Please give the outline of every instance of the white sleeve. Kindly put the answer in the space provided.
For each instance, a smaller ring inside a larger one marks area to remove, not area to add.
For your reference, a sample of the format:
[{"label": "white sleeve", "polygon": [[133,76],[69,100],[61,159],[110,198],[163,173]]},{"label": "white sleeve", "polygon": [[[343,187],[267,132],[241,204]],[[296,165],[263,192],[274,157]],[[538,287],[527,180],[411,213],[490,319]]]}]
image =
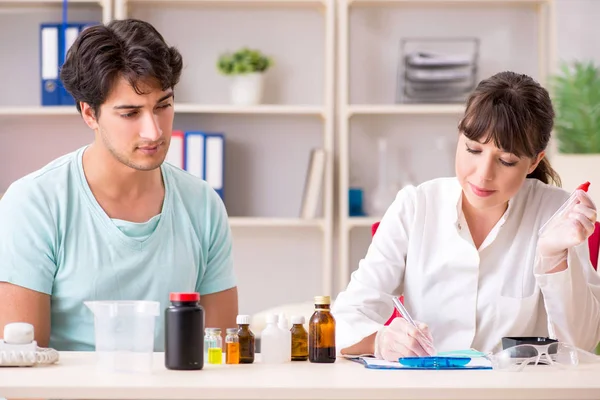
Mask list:
[{"label": "white sleeve", "polygon": [[559,341],[573,345],[588,351],[593,351],[600,341],[600,277],[591,264],[589,255],[588,240],[575,248],[569,249],[567,261],[568,269],[557,273],[545,274],[539,273],[539,264],[536,259],[534,272],[538,283],[541,289],[548,318],[549,329]]},{"label": "white sleeve", "polygon": [[337,296],[332,309],[336,322],[336,346],[338,351],[359,342],[364,338],[379,330],[391,316],[393,312],[392,296],[400,296],[403,291],[403,281],[406,257],[410,234],[415,215],[416,188],[412,186],[402,188],[384,215],[369,247],[366,256],[359,262],[358,269],[352,273],[350,282],[346,289]]}]

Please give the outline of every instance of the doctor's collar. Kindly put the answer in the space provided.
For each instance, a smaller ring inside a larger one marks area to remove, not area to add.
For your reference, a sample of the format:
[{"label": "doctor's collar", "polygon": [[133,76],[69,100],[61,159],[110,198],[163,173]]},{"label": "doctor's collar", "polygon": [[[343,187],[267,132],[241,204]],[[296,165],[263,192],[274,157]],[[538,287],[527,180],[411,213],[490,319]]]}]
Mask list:
[{"label": "doctor's collar", "polygon": [[[460,188],[456,205],[456,213],[454,221],[455,226],[460,230],[462,228],[461,224],[466,222],[464,220],[464,215],[462,207],[462,202],[464,194],[462,188]],[[508,200],[508,204],[507,208],[501,217],[499,221],[501,228],[505,224],[513,209],[514,204],[516,199],[512,198]]]}]

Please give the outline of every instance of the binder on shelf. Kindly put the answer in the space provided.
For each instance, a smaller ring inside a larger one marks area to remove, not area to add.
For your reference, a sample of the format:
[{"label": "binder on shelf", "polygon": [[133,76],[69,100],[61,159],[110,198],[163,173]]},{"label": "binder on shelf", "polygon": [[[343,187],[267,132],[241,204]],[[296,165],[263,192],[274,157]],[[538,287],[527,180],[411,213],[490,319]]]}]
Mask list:
[{"label": "binder on shelf", "polygon": [[300,216],[303,219],[312,219],[317,217],[317,211],[322,190],[325,171],[326,159],[327,155],[325,149],[319,148],[311,150],[306,178],[304,188]]},{"label": "binder on shelf", "polygon": [[75,100],[65,89],[60,79],[60,70],[66,59],[66,54],[81,32],[86,28],[96,23],[82,22],[73,22],[64,24],[60,23],[44,23],[40,25],[40,69],[42,92],[41,100],[43,106],[75,105]]},{"label": "binder on shelf", "polygon": [[183,131],[176,130],[172,132],[168,153],[167,152],[166,161],[175,166],[183,170],[185,168],[184,161],[185,155],[184,140],[185,142],[184,136],[185,136]]},{"label": "binder on shelf", "polygon": [[[63,65],[66,60],[66,56],[69,49],[75,41],[83,27],[83,24],[67,24],[61,41],[62,45],[59,66],[59,72]],[[73,97],[67,92],[59,78],[59,87],[60,105],[75,105],[75,101]]]},{"label": "binder on shelf", "polygon": [[203,132],[189,131],[184,133],[184,169],[191,174],[204,180],[205,178],[204,166],[205,148],[205,133]]},{"label": "binder on shelf", "polygon": [[223,133],[212,133],[196,131],[185,132],[184,149],[184,169],[193,175],[205,180],[219,195],[224,200],[224,155],[225,147]]},{"label": "binder on shelf", "polygon": [[219,133],[213,133],[206,135],[205,150],[205,179],[210,186],[217,192],[222,199],[224,199],[224,135]]},{"label": "binder on shelf", "polygon": [[41,98],[43,106],[55,106],[60,104],[59,89],[59,56],[60,24],[42,24],[40,28],[40,64],[41,86]]}]

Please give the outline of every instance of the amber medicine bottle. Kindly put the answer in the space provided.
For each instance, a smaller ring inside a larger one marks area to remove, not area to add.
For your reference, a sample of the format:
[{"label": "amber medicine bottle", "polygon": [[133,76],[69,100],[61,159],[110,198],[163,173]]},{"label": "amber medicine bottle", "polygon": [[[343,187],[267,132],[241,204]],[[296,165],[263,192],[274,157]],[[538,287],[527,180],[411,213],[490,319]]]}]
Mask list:
[{"label": "amber medicine bottle", "polygon": [[329,296],[316,296],[314,301],[315,305],[315,310],[309,321],[309,361],[313,363],[334,363],[336,359],[336,354],[335,335],[336,323],[334,318],[330,311],[330,306],[331,302]]},{"label": "amber medicine bottle", "polygon": [[309,353],[308,348],[308,333],[304,327],[305,319],[303,316],[292,316],[291,320],[292,324],[291,332],[292,348],[291,361],[307,361]]},{"label": "amber medicine bottle", "polygon": [[240,354],[240,358],[239,362],[243,364],[249,364],[254,362],[255,356],[255,337],[253,333],[249,328],[250,320],[250,315],[238,315],[236,321],[238,325],[238,330],[237,332],[239,340]]}]

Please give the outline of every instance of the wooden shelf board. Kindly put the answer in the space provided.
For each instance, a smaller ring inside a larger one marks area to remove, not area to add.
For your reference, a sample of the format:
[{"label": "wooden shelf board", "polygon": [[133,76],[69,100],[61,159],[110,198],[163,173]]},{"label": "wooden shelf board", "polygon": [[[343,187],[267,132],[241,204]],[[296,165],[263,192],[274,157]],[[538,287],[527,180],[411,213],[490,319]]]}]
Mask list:
[{"label": "wooden shelf board", "polygon": [[348,116],[357,115],[461,115],[464,111],[464,106],[461,104],[393,104],[391,105],[352,105],[348,106]]},{"label": "wooden shelf board", "polygon": [[[229,105],[209,105],[183,103],[179,104],[175,104],[175,112],[181,114],[238,114],[279,115],[308,115],[321,116],[325,115],[324,108],[319,106],[291,105],[261,105],[244,107]],[[21,107],[0,107],[0,116],[14,116],[79,115],[75,106],[25,106]]]},{"label": "wooden shelf board", "polygon": [[266,228],[271,227],[300,228],[321,228],[323,225],[323,220],[321,219],[308,220],[297,218],[279,218],[257,217],[230,217],[229,222],[231,227],[262,227]]}]

